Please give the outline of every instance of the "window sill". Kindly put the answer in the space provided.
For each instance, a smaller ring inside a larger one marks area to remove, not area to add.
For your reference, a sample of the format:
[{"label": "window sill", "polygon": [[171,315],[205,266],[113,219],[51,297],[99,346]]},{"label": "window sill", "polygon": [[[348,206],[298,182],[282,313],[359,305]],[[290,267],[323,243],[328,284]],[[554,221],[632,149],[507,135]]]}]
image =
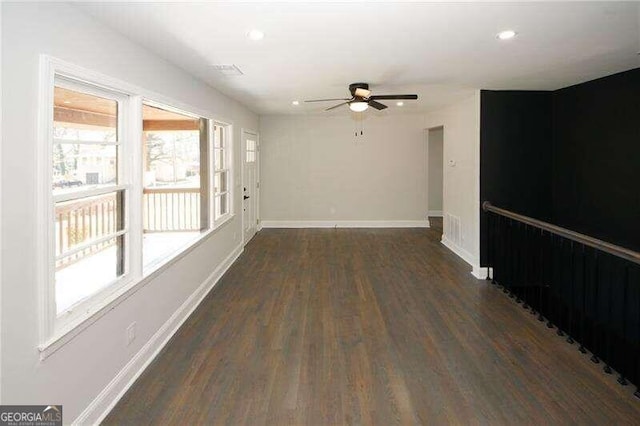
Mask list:
[{"label": "window sill", "polygon": [[100,318],[112,310],[169,268],[187,255],[215,234],[227,224],[233,220],[235,215],[231,214],[224,218],[211,229],[201,234],[201,236],[167,259],[142,277],[125,284],[102,299],[88,306],[85,314],[80,315],[63,328],[57,331],[46,341],[38,346],[40,353],[40,359],[44,360],[72,340]]}]

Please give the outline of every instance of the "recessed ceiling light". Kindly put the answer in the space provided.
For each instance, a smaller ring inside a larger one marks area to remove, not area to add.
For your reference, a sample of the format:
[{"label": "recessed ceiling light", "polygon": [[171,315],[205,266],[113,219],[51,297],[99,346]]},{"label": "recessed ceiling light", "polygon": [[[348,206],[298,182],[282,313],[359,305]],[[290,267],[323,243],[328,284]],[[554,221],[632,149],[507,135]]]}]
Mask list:
[{"label": "recessed ceiling light", "polygon": [[515,31],[511,30],[504,30],[506,31],[502,31],[497,34],[497,38],[501,40],[506,40],[514,38],[517,34]]},{"label": "recessed ceiling light", "polygon": [[295,100],[293,102],[292,100],[292,105],[297,106],[299,105],[299,101]]},{"label": "recessed ceiling light", "polygon": [[64,102],[63,100],[63,104],[69,104],[73,103],[69,100],[65,100]]},{"label": "recessed ceiling light", "polygon": [[395,104],[399,107],[401,107],[405,104],[401,101],[400,101]]},{"label": "recessed ceiling light", "polygon": [[251,29],[253,30],[248,31],[246,35],[250,40],[257,41],[261,40],[264,38],[264,34],[262,31],[255,29]]}]

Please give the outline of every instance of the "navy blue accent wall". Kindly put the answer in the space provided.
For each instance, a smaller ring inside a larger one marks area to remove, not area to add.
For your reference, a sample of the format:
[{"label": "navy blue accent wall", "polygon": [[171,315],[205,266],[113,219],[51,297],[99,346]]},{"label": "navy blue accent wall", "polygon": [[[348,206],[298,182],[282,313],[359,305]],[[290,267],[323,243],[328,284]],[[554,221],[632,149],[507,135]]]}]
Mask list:
[{"label": "navy blue accent wall", "polygon": [[553,93],[553,205],[552,217],[555,224],[635,250],[640,252],[640,69],[633,70],[559,90]]},{"label": "navy blue accent wall", "polygon": [[[481,144],[480,167],[480,193],[481,201],[488,200],[497,206],[547,221],[551,220],[552,186],[552,93],[543,91],[490,91],[482,90],[481,95]],[[486,232],[481,232],[481,263],[485,263],[486,249]],[[481,231],[486,229],[486,213],[481,215]]]},{"label": "navy blue accent wall", "polygon": [[[480,202],[488,200],[497,206],[540,219],[626,247],[640,251],[640,68],[554,91],[481,91]],[[481,264],[486,264],[486,216],[481,212]]]}]

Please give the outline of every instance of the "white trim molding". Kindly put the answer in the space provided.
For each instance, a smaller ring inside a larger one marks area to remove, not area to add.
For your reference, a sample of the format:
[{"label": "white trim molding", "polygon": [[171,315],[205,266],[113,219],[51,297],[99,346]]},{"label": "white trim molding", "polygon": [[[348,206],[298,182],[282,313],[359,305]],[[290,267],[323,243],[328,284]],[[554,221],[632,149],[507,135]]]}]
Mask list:
[{"label": "white trim molding", "polygon": [[430,228],[429,219],[425,220],[376,221],[332,221],[328,220],[324,221],[289,221],[265,220],[261,222],[262,228]]},{"label": "white trim molding", "polygon": [[241,243],[236,247],[156,332],[138,352],[122,369],[73,422],[74,425],[91,424],[100,424],[108,414],[127,391],[166,345],[169,341],[205,298],[224,274],[243,252],[243,247]]},{"label": "white trim molding", "polygon": [[463,248],[457,245],[447,238],[444,235],[441,240],[441,243],[459,257],[469,264],[472,268],[471,274],[478,279],[485,279],[487,271],[485,267],[480,267],[479,264],[473,255]]}]

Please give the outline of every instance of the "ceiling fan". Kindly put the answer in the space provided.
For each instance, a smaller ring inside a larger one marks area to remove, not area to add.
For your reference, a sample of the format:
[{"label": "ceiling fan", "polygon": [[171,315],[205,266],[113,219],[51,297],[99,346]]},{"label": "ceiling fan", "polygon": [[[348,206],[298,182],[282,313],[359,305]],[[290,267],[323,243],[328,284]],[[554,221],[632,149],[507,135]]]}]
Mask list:
[{"label": "ceiling fan", "polygon": [[349,85],[349,90],[352,96],[351,98],[315,99],[317,100],[306,100],[303,102],[346,101],[325,109],[325,112],[348,104],[350,109],[355,112],[360,112],[364,111],[370,106],[378,110],[382,110],[387,108],[387,106],[377,101],[380,100],[415,100],[419,98],[416,94],[392,95],[371,95],[368,83],[353,83]]}]

